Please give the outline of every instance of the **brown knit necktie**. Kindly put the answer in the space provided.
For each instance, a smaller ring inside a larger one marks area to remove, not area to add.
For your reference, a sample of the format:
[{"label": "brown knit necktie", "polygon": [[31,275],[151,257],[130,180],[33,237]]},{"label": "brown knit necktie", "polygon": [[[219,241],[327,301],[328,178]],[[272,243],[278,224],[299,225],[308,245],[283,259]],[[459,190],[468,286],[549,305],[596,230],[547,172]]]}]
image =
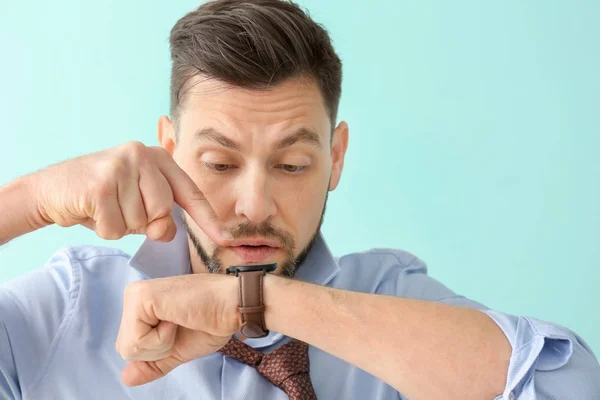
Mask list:
[{"label": "brown knit necktie", "polygon": [[219,352],[226,356],[253,367],[270,382],[281,389],[288,395],[290,400],[316,400],[316,395],[310,379],[309,372],[308,344],[297,340],[293,340],[281,346],[268,354],[264,354],[239,340],[233,337],[229,341]]}]

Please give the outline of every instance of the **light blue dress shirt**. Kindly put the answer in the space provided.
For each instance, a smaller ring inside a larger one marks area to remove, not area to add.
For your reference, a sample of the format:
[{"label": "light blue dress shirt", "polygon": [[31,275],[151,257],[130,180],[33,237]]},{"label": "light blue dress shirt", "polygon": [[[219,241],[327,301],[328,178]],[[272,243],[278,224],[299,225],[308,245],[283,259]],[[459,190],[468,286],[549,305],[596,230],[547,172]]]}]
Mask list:
[{"label": "light blue dress shirt", "polygon": [[[0,398],[5,399],[52,400],[137,399],[141,400],[212,399],[285,400],[287,396],[261,376],[255,369],[215,353],[182,365],[163,378],[138,387],[126,387],[119,377],[126,363],[114,349],[120,324],[124,289],[129,283],[138,280],[190,273],[189,252],[185,230],[178,219],[179,231],[171,243],[159,243],[146,240],[132,258],[118,250],[100,247],[72,247],[55,252],[45,267],[0,286]],[[580,337],[566,328],[532,318],[514,316],[491,310],[480,304],[456,294],[426,274],[426,266],[422,261],[408,252],[390,249],[378,249],[334,258],[321,235],[296,275],[298,279],[345,290],[391,295],[477,308],[491,317],[505,333],[513,348],[505,390],[497,399],[600,400],[600,366],[592,351]],[[318,399],[366,400],[371,399],[405,399],[403,395],[381,380],[317,348],[309,346],[310,374]],[[264,352],[271,351],[291,339],[271,330],[266,338],[247,340],[248,344]]]}]

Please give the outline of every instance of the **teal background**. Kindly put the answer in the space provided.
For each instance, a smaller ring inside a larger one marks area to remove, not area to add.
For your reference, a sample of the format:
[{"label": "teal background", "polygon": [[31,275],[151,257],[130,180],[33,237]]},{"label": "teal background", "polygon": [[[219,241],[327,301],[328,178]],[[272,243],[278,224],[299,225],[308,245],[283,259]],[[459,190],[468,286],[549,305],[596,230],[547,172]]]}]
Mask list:
[{"label": "teal background", "polygon": [[[335,255],[377,247],[403,248],[428,262],[430,274],[457,292],[505,312],[536,317],[563,324],[581,334],[598,354],[600,347],[599,237],[600,61],[600,3],[596,1],[496,2],[431,0],[374,2],[308,0],[300,2],[330,31],[344,63],[344,85],[340,116],[350,124],[350,146],[341,187],[330,196],[324,231]],[[85,2],[77,0],[19,2],[0,0],[0,73],[0,183],[68,158],[135,140],[156,144],[156,120],[168,110],[169,59],[167,35],[176,20],[199,3],[190,0]],[[40,267],[57,248],[77,244],[108,244],[132,252],[142,238],[132,237],[116,242],[104,242],[87,229],[50,227],[17,239],[0,248],[0,283]]]}]

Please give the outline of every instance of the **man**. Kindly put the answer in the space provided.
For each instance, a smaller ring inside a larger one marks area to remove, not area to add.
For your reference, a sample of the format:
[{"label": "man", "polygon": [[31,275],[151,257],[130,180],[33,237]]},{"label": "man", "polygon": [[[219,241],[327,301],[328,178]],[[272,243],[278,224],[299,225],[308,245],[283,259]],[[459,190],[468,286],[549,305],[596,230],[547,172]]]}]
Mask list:
[{"label": "man", "polygon": [[[85,225],[107,240],[134,233],[148,236],[132,258],[116,249],[96,247],[71,247],[55,253],[44,268],[15,280],[0,288],[0,393],[3,398],[34,399],[574,399],[600,399],[600,367],[591,349],[572,331],[549,322],[504,314],[458,295],[426,275],[426,266],[416,257],[402,250],[380,249],[334,258],[320,233],[328,192],[338,187],[348,143],[348,124],[336,120],[341,88],[341,64],[325,31],[294,4],[278,0],[226,1],[206,3],[177,22],[170,36],[172,61],[171,118],[164,116],[158,122],[159,148],[133,143],[70,160],[18,179],[1,189],[0,243],[54,223],[62,226]],[[255,271],[228,267],[254,267]]]}]

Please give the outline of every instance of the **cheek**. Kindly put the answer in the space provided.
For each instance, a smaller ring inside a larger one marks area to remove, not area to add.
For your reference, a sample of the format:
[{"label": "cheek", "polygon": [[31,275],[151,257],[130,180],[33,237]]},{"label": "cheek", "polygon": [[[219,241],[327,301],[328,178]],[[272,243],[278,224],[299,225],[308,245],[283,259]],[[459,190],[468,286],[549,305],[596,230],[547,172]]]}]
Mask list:
[{"label": "cheek", "polygon": [[300,241],[307,240],[314,232],[320,219],[326,192],[327,182],[316,182],[314,180],[301,184],[290,185],[284,190],[282,187],[277,204],[281,215],[286,222],[292,225],[298,236]]}]

